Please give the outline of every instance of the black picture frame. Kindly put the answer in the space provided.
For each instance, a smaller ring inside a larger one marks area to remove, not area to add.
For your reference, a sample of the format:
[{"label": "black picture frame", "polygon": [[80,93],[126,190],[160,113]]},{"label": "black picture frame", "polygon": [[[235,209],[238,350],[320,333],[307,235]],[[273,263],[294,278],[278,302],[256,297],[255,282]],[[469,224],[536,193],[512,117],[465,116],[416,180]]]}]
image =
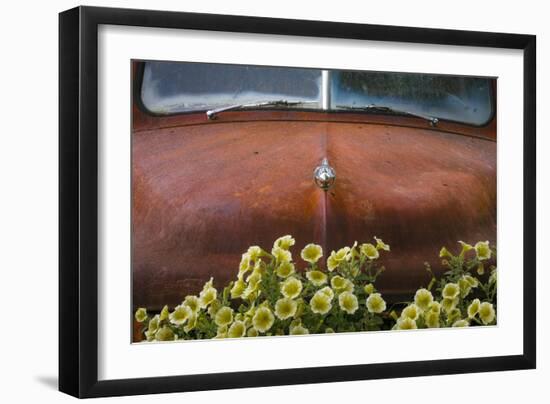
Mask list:
[{"label": "black picture frame", "polygon": [[[78,7],[59,14],[59,283],[59,390],[77,397],[96,397],[313,383],[480,372],[536,368],[536,181],[536,36],[528,35],[312,21],[144,10]],[[523,234],[523,351],[521,355],[342,366],[272,370],[214,374],[201,374],[102,381],[98,380],[98,148],[98,28],[100,24],[285,35],[395,42],[519,49],[523,51],[524,68],[523,111],[523,182],[524,223]]]}]

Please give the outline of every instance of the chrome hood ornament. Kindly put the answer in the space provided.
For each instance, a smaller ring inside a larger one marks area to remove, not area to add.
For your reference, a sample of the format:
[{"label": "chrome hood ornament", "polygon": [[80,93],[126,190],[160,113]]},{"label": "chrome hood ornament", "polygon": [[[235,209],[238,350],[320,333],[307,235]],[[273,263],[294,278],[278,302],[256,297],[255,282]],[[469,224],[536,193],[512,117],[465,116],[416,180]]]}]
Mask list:
[{"label": "chrome hood ornament", "polygon": [[320,188],[326,191],[332,187],[335,181],[336,177],[336,173],[333,167],[328,164],[328,159],[324,158],[321,163],[321,165],[317,166],[314,171],[314,180],[316,185]]}]

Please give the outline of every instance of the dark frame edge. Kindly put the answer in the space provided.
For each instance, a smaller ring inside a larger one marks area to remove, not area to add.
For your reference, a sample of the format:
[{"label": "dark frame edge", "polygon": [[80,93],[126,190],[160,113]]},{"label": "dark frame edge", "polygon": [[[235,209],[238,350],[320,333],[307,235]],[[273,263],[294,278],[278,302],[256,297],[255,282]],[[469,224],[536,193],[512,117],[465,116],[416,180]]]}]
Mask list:
[{"label": "dark frame edge", "polygon": [[75,136],[79,131],[79,87],[80,83],[79,60],[80,39],[79,34],[80,25],[79,20],[80,13],[78,7],[59,14],[59,139],[59,297],[59,361],[58,365],[59,379],[59,390],[74,396],[79,396],[79,327],[79,269],[78,261],[79,251],[79,228],[78,224],[79,208],[79,198],[78,194],[79,184],[79,136]]}]

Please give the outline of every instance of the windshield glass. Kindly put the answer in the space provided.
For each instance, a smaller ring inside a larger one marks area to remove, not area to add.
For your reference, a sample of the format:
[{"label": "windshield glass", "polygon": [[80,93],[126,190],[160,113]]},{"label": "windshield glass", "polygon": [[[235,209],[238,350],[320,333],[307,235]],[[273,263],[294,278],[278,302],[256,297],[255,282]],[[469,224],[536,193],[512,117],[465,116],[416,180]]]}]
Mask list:
[{"label": "windshield glass", "polygon": [[196,63],[148,62],[145,65],[142,89],[142,101],[147,109],[158,114],[165,114],[207,109],[236,104],[243,104],[281,100],[292,102],[300,101],[307,102],[309,107],[319,108],[321,77],[321,70],[279,67],[267,67]]},{"label": "windshield glass", "polygon": [[373,105],[387,106],[397,110],[477,125],[487,124],[492,115],[491,86],[491,79],[485,78],[447,76],[437,75],[396,73],[347,71],[332,71],[331,76],[331,109],[357,108]]},{"label": "windshield glass", "polygon": [[[320,110],[361,112],[361,108],[375,106],[387,108],[365,110],[364,113],[407,113],[476,125],[486,124],[493,116],[493,78],[466,77],[425,74],[334,70],[328,71],[317,69],[178,62],[149,61],[144,63],[141,91],[141,100],[146,109],[153,113],[162,115],[209,110],[236,105],[248,108],[281,109],[291,108]],[[279,103],[267,103],[284,100],[289,104]]]}]

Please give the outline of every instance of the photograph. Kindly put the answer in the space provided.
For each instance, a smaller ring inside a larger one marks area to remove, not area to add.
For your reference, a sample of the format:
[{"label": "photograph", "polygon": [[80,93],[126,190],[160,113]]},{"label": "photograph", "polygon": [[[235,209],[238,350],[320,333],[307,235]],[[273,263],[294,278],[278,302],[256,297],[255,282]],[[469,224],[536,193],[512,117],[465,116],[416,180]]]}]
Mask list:
[{"label": "photograph", "polygon": [[150,60],[130,60],[132,88],[131,101],[131,334],[133,343],[310,335],[365,332],[399,332],[403,330],[497,326],[497,78],[420,73]]}]

